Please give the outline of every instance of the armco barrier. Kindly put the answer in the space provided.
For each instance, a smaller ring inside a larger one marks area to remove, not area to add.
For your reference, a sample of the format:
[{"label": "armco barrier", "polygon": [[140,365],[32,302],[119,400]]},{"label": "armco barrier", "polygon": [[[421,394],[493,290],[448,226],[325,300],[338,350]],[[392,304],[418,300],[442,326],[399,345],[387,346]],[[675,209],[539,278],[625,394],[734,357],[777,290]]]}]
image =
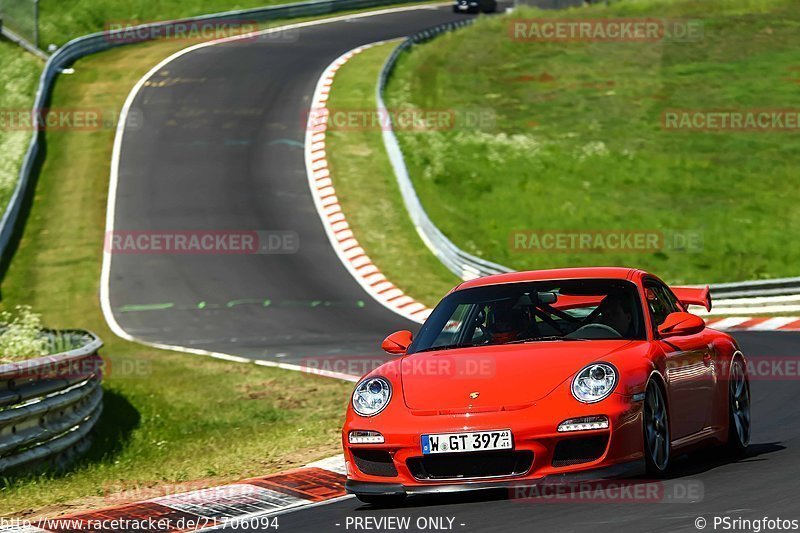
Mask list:
[{"label": "armco barrier", "polygon": [[[342,11],[396,4],[410,3],[417,0],[317,0],[262,8],[232,11],[171,21],[159,22],[115,31],[99,32],[74,39],[63,46],[49,58],[41,75],[33,109],[45,109],[50,96],[53,82],[60,72],[79,58],[125,44],[131,44],[125,37],[132,31],[139,35],[155,35],[168,33],[167,29],[181,24],[232,20],[265,21],[307,16],[322,15]],[[0,259],[7,262],[10,243],[19,223],[19,219],[25,199],[29,196],[34,171],[40,149],[41,131],[41,117],[34,113],[36,124],[20,170],[18,182],[0,223]]]},{"label": "armco barrier", "polygon": [[97,353],[103,342],[92,333],[81,331],[64,331],[60,335],[70,335],[82,347],[60,354],[0,365],[0,472],[42,461],[68,457],[70,452],[78,451],[88,443],[87,435],[99,419],[102,409],[102,360]]},{"label": "armco barrier", "polygon": [[712,294],[717,298],[731,298],[729,299],[741,298],[775,296],[784,296],[800,294],[800,277],[774,279],[727,283],[722,283],[711,285]]},{"label": "armco barrier", "polygon": [[[476,20],[472,18],[452,23],[443,24],[410,36],[394,50],[383,66],[379,79],[376,93],[379,115],[388,117],[389,127],[383,129],[384,144],[395,173],[407,211],[419,235],[428,247],[446,267],[459,277],[466,280],[488,275],[514,271],[509,268],[472,255],[460,249],[437,228],[425,211],[416,193],[408,172],[398,140],[391,126],[391,114],[387,113],[383,97],[386,85],[399,57],[415,44],[429,40],[440,34],[471,24]],[[763,296],[779,296],[800,294],[800,277],[714,284],[710,287],[712,294],[717,299],[749,298]]]},{"label": "armco barrier", "polygon": [[[463,279],[471,279],[487,275],[512,271],[507,267],[479,258],[460,249],[445,236],[429,218],[416,194],[413,184],[409,176],[398,140],[391,127],[383,128],[383,139],[389,158],[394,169],[405,205],[416,230],[429,249],[438,257],[440,261],[459,277]],[[399,56],[416,43],[423,42],[445,32],[471,24],[476,19],[470,18],[456,22],[443,24],[413,35],[396,48],[385,63],[380,74],[376,95],[378,106],[379,116],[388,116],[383,98],[384,89]]]}]

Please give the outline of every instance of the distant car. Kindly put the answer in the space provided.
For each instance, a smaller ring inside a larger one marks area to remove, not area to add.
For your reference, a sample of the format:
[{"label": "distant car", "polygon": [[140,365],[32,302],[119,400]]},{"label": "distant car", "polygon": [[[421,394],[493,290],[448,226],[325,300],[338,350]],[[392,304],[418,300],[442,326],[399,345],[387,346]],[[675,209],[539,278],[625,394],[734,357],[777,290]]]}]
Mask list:
[{"label": "distant car", "polygon": [[745,357],[731,336],[706,327],[703,319],[686,311],[689,304],[712,307],[708,288],[670,287],[645,271],[622,268],[578,268],[502,274],[464,282],[449,293],[437,306],[414,339],[409,331],[394,332],[382,344],[384,350],[399,357],[373,370],[356,385],[347,413],[342,435],[347,473],[346,490],[365,502],[390,505],[410,494],[516,486],[541,480],[613,478],[645,472],[656,476],[665,474],[675,454],[715,445],[726,445],[734,452],[744,452],[750,440],[750,390]]},{"label": "distant car", "polygon": [[479,12],[487,13],[496,12],[498,5],[497,0],[454,0],[453,5],[453,11],[457,13],[475,13]]}]

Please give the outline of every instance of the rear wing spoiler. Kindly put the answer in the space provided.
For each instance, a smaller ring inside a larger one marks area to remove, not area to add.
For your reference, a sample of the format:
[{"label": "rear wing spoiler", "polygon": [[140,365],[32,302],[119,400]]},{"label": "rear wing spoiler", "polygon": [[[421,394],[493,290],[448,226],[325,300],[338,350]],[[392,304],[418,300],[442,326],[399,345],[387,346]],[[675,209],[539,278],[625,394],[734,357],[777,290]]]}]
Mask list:
[{"label": "rear wing spoiler", "polygon": [[680,302],[685,306],[692,305],[697,305],[705,307],[707,311],[711,311],[712,305],[712,301],[710,292],[710,288],[707,286],[703,288],[689,287],[670,287],[673,292]]}]

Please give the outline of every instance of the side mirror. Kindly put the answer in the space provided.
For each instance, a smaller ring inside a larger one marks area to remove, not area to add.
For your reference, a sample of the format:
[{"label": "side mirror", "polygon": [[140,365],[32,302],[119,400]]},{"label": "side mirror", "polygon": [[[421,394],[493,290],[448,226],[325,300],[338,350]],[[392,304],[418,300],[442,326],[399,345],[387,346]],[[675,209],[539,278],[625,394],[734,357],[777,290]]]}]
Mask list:
[{"label": "side mirror", "polygon": [[705,327],[705,322],[701,317],[685,312],[673,312],[667,316],[665,320],[658,328],[658,332],[661,337],[686,336],[695,334],[701,332]]},{"label": "side mirror", "polygon": [[382,342],[381,348],[386,352],[392,355],[404,355],[406,352],[412,341],[412,333],[406,330],[402,330],[391,334]]}]

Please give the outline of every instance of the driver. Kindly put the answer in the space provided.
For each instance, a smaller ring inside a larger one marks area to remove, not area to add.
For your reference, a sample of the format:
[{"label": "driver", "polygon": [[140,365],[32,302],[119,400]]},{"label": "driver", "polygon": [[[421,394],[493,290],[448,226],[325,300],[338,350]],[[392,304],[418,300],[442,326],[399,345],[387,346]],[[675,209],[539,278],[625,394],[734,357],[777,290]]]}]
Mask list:
[{"label": "driver", "polygon": [[508,301],[504,302],[497,302],[490,311],[489,318],[489,332],[491,336],[489,342],[492,344],[501,344],[519,340],[522,334],[522,315],[514,306],[514,301]]},{"label": "driver", "polygon": [[599,315],[595,323],[602,324],[611,327],[623,337],[629,337],[631,333],[631,329],[633,324],[632,315],[624,297],[620,294],[609,294],[601,303],[599,307]]}]

